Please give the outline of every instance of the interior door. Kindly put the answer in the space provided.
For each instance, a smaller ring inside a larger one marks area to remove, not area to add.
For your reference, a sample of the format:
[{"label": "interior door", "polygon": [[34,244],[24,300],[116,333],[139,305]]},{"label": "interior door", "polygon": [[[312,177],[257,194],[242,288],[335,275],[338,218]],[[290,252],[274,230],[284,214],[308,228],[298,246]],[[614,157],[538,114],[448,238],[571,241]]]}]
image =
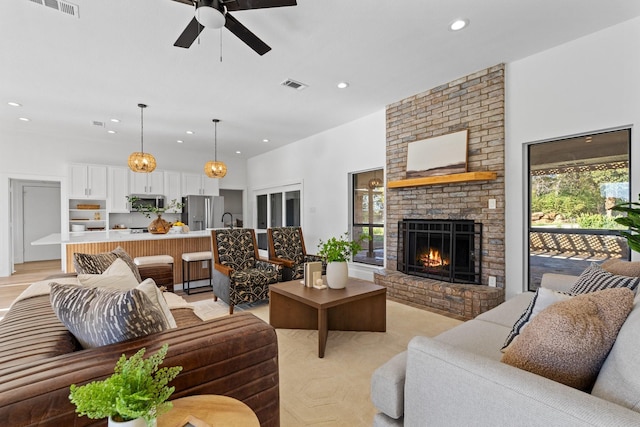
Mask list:
[{"label": "interior door", "polygon": [[32,185],[23,186],[23,244],[24,262],[58,259],[61,258],[61,245],[54,245],[32,246],[31,242],[53,233],[60,233],[61,219],[60,188],[56,187]]}]

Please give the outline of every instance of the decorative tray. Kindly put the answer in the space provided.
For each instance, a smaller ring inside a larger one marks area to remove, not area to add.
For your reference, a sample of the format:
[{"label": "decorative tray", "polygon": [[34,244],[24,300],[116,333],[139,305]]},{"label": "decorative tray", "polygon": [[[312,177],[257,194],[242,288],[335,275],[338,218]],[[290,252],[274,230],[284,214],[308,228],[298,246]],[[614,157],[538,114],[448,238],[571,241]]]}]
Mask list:
[{"label": "decorative tray", "polygon": [[100,209],[100,205],[98,204],[78,204],[77,207],[77,209]]}]

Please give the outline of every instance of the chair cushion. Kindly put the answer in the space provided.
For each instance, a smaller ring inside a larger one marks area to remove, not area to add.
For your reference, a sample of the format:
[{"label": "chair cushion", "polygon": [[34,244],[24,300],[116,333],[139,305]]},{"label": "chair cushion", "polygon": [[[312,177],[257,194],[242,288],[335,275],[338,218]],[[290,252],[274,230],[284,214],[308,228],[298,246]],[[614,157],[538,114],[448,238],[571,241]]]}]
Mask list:
[{"label": "chair cushion", "polygon": [[91,288],[75,285],[64,285],[53,282],[51,286],[51,304],[57,317],[75,337],[79,341],[83,348],[92,348],[119,342],[165,330],[169,327],[163,315],[142,291],[137,289],[121,290],[106,288]]},{"label": "chair cushion", "polygon": [[279,227],[277,228],[272,228],[271,232],[273,239],[274,255],[278,258],[290,260],[297,264],[304,262],[304,255],[302,247],[302,243],[300,237],[300,231],[299,227]]},{"label": "chair cushion", "polygon": [[251,268],[246,270],[232,272],[230,277],[231,281],[230,296],[231,301],[235,304],[243,302],[253,302],[268,299],[269,291],[269,284],[276,283],[278,278],[278,273],[276,269],[265,269]]},{"label": "chair cushion", "polygon": [[255,267],[255,251],[253,237],[250,229],[223,229],[215,232],[219,263],[235,270],[243,270]]},{"label": "chair cushion", "polygon": [[138,269],[133,260],[125,250],[118,246],[117,248],[110,252],[105,253],[93,254],[74,253],[73,264],[75,269],[78,274],[102,274],[113,262],[117,258],[121,258],[129,267],[134,274],[138,283],[142,282]]},{"label": "chair cushion", "polygon": [[632,309],[634,293],[626,288],[614,288],[575,296],[567,300],[553,304],[533,318],[517,339],[506,350],[501,362],[526,370],[580,390],[589,391],[593,384],[607,355],[614,343],[619,330]]}]

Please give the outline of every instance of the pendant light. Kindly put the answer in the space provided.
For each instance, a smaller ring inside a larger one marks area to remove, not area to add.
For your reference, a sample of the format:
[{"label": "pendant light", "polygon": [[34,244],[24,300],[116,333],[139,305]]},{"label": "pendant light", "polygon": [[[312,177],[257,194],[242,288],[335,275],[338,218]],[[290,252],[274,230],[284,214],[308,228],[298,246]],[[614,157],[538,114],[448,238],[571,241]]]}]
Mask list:
[{"label": "pendant light", "polygon": [[138,104],[141,110],[141,152],[134,152],[129,156],[128,161],[128,165],[130,169],[134,172],[141,173],[149,173],[155,170],[156,166],[156,161],[153,155],[149,153],[144,153],[143,136],[143,112],[147,105],[145,104]]},{"label": "pendant light", "polygon": [[204,169],[207,176],[211,178],[222,178],[226,175],[227,171],[227,167],[224,162],[217,161],[217,125],[220,120],[218,119],[213,119],[215,129],[214,138],[214,161],[209,161],[205,164]]}]

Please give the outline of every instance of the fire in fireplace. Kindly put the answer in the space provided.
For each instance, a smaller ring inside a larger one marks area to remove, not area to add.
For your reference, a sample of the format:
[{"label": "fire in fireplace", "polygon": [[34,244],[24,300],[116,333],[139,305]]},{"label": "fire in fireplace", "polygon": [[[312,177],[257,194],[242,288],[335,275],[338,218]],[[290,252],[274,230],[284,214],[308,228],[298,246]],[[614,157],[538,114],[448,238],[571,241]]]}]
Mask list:
[{"label": "fire in fireplace", "polygon": [[398,246],[398,270],[406,274],[427,277],[449,282],[462,283],[481,284],[482,224],[469,220],[439,220],[413,219],[399,221]]}]

